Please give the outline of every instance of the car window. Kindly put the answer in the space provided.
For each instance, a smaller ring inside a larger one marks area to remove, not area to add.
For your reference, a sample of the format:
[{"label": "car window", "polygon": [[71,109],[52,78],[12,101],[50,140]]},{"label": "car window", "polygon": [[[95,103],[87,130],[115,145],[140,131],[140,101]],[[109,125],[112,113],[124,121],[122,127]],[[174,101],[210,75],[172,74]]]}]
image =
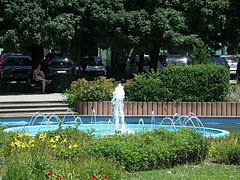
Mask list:
[{"label": "car window", "polygon": [[218,65],[222,65],[226,64],[226,59],[225,59],[221,57],[216,57],[212,58],[209,58],[209,61],[214,63]]},{"label": "car window", "polygon": [[84,58],[81,60],[81,64],[86,65],[94,66],[97,65],[103,65],[102,62],[101,58],[98,58],[90,57],[88,58]]},{"label": "car window", "polygon": [[4,64],[10,66],[30,66],[31,64],[31,60],[29,58],[25,57],[7,57],[7,58]]},{"label": "car window", "polygon": [[236,63],[240,60],[236,57],[224,57],[227,61],[228,62],[232,63]]},{"label": "car window", "polygon": [[70,58],[68,55],[64,54],[52,54],[52,60],[56,60],[68,58],[69,60]]},{"label": "car window", "polygon": [[167,58],[167,63],[182,63],[180,64],[184,63],[187,63],[187,58],[183,57],[178,57],[180,58]]}]

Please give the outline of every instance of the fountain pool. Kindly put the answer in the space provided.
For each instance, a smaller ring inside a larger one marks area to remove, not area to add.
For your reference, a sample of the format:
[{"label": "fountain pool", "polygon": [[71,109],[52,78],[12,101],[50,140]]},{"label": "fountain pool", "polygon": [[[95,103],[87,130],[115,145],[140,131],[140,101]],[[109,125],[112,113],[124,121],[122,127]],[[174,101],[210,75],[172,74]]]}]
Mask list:
[{"label": "fountain pool", "polygon": [[[30,136],[33,136],[39,132],[47,131],[52,130],[56,130],[58,127],[58,121],[54,118],[47,122],[43,122],[43,117],[38,117],[35,121],[33,125],[29,126],[30,118],[1,118],[2,125],[9,127],[3,130],[9,133],[9,131],[18,132],[28,132]],[[125,125],[126,131],[131,133],[133,132],[137,132],[145,130],[150,130],[158,128],[163,128],[169,130],[178,130],[181,126],[176,124],[173,128],[172,124],[165,119],[161,117],[155,117],[155,122],[153,125],[151,117],[125,117]],[[226,124],[222,122],[229,122],[228,126],[232,126],[230,128],[240,128],[240,122],[239,118],[201,118],[201,120],[205,126],[210,126],[211,127],[196,127],[190,126],[192,124],[188,124],[184,127],[195,129],[200,132],[205,133],[205,137],[220,137],[229,135],[229,132],[225,130],[213,128],[211,126],[213,127],[225,128]],[[111,117],[98,117],[96,122],[91,120],[91,117],[81,117],[81,123],[79,123],[78,129],[82,130],[86,132],[89,130],[94,129],[93,133],[97,136],[101,136],[113,134],[115,132],[116,128],[115,124],[113,123]],[[64,125],[63,123],[61,128],[72,127],[76,127],[75,121],[74,117],[65,117]],[[61,120],[64,118],[60,118]]]}]

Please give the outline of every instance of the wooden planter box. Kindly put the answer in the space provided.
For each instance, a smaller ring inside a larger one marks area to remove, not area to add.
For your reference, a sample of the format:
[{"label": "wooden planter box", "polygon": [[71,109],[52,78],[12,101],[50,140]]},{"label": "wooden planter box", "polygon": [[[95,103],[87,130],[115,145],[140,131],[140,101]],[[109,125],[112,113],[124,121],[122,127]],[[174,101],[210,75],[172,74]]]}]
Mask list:
[{"label": "wooden planter box", "polygon": [[[181,115],[185,115],[192,111],[195,114],[199,117],[240,117],[240,103],[232,102],[178,102],[180,103],[172,102],[146,102],[128,101],[124,101],[124,112],[125,116],[151,116],[153,111],[155,116],[172,116],[176,113]],[[74,106],[75,110],[81,115],[86,116],[91,116],[93,108],[95,111],[97,116],[112,116],[112,105],[110,101],[105,101],[101,102],[97,101],[77,101]]]}]

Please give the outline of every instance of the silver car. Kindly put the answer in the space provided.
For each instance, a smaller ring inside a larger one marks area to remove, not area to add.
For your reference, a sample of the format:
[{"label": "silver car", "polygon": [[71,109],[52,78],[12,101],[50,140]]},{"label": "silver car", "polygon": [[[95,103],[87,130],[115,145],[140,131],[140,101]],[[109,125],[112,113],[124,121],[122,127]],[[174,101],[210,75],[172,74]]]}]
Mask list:
[{"label": "silver car", "polygon": [[239,59],[237,56],[231,55],[222,55],[221,57],[225,58],[230,68],[230,75],[235,77],[237,74],[237,66]]}]

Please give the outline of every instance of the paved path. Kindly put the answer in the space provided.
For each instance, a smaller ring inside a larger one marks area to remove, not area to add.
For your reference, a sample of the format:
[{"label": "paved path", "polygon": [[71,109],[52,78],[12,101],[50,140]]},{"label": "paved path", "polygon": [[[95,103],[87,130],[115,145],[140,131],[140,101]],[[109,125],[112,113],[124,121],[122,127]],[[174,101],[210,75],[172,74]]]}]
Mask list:
[{"label": "paved path", "polygon": [[16,102],[33,101],[60,101],[64,100],[61,93],[53,93],[49,94],[0,94],[0,102]]}]

